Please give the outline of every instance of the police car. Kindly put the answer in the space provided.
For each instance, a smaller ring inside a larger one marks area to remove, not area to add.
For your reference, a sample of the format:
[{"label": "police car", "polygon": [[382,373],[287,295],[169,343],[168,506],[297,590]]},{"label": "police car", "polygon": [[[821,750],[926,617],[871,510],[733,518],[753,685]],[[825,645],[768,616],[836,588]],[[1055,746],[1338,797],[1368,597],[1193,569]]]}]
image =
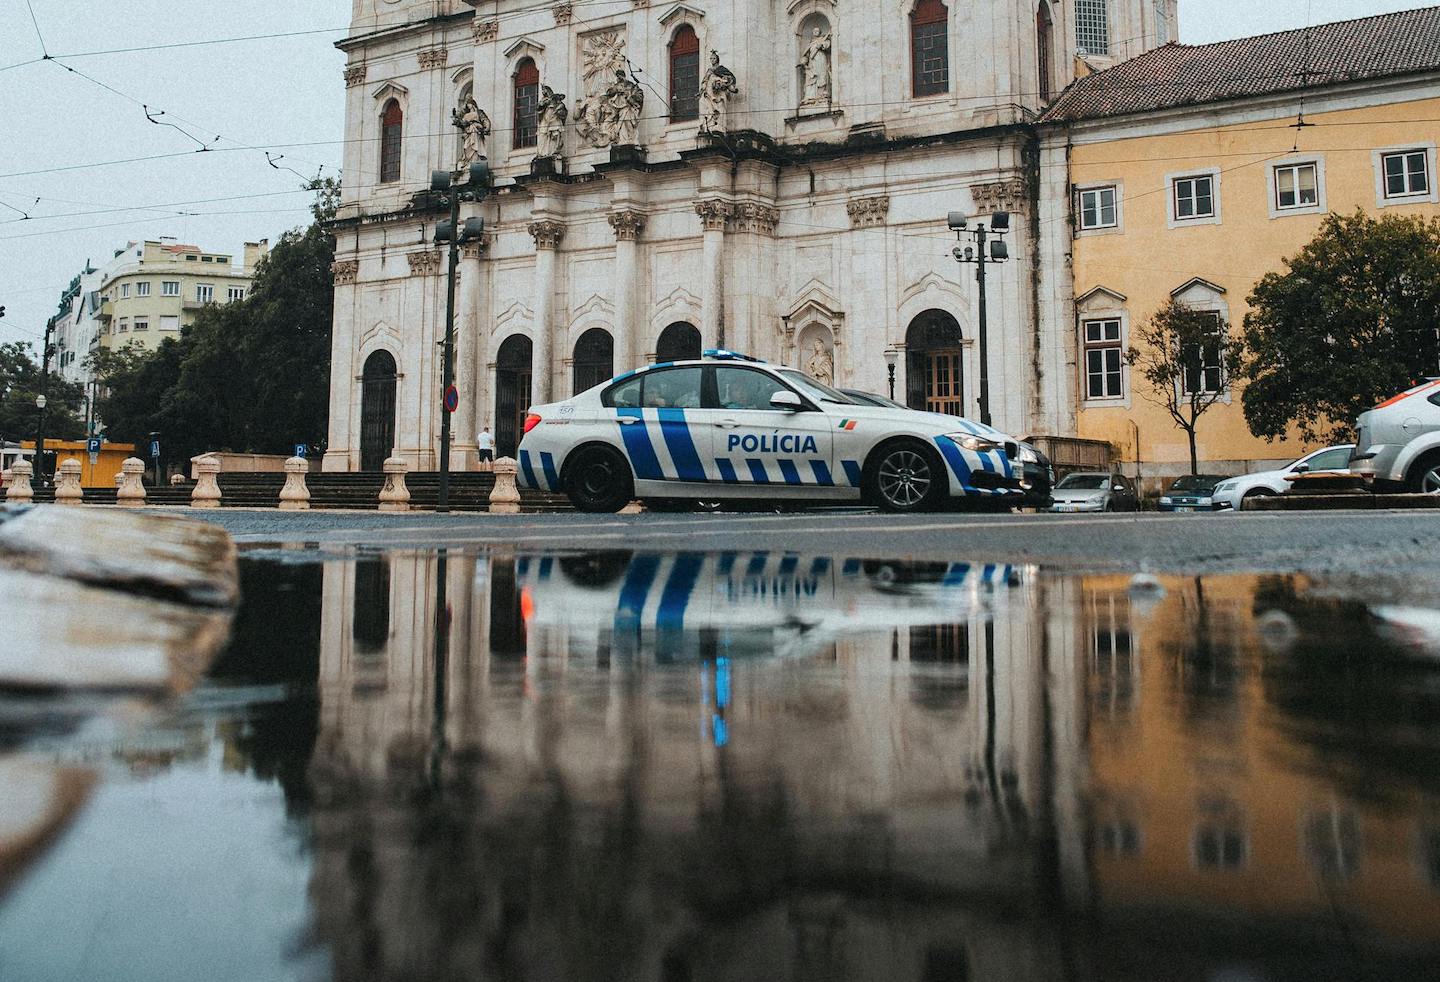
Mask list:
[{"label": "police car", "polygon": [[636,497],[649,499],[865,502],[893,512],[931,511],[954,499],[995,503],[1018,502],[1023,492],[1017,440],[964,418],[862,404],[794,369],[772,365],[728,351],[710,350],[701,360],[658,364],[627,373],[565,401],[530,408],[519,450],[520,481],[529,488],[566,493],[578,510],[614,513]]}]

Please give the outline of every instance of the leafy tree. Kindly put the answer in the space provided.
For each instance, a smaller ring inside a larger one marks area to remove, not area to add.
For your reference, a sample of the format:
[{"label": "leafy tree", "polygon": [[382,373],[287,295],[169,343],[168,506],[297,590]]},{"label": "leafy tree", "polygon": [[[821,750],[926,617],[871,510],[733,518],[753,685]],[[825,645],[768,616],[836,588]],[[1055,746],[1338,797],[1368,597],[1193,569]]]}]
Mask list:
[{"label": "leafy tree", "polygon": [[1295,426],[1306,440],[1338,440],[1349,434],[1358,414],[1440,369],[1440,220],[1388,215],[1376,219],[1359,212],[1351,216],[1328,215],[1315,239],[1286,263],[1287,271],[1265,275],[1252,292],[1243,332],[1249,353],[1236,372],[1248,382],[1243,395],[1244,414],[1252,432],[1271,440],[1282,438]]},{"label": "leafy tree", "polygon": [[[27,344],[13,342],[0,345],[0,437],[12,441],[33,440],[37,434],[39,414],[35,401],[41,390],[41,366],[34,361]],[[83,385],[58,378],[54,371],[52,350],[51,372],[45,387],[47,399],[45,435],[49,439],[79,439],[85,435]]]},{"label": "leafy tree", "polygon": [[1126,361],[1136,369],[1148,385],[1147,400],[1165,408],[1175,423],[1188,436],[1191,473],[1198,473],[1196,433],[1200,417],[1225,396],[1228,371],[1243,358],[1244,342],[1231,336],[1227,324],[1213,312],[1196,310],[1172,299],[1157,311],[1135,336],[1137,343],[1129,348]]}]

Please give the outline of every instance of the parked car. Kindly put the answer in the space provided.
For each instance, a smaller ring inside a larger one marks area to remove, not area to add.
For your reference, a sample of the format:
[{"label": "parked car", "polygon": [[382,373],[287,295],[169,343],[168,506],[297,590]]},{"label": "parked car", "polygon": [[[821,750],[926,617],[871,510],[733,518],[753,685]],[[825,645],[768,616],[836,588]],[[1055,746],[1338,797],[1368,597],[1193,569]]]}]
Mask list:
[{"label": "parked car", "polygon": [[[1021,440],[1019,444],[1024,488],[1023,497],[1011,503],[1022,507],[1045,508],[1052,503],[1052,492],[1056,482],[1054,468],[1048,457],[1037,447]],[[909,408],[894,400],[878,394],[856,389],[842,389],[844,394],[858,404],[905,410]]]},{"label": "parked car", "polygon": [[979,507],[1003,506],[1021,497],[1021,479],[1012,462],[1019,460],[1019,442],[992,428],[958,417],[858,404],[842,393],[798,371],[723,350],[709,350],[701,360],[657,364],[621,375],[562,402],[530,407],[519,449],[519,480],[523,487],[565,492],[582,512],[616,512],[633,498],[701,501],[764,499],[779,502],[868,502],[890,512],[932,511],[959,501]]},{"label": "parked car", "polygon": [[1440,494],[1440,379],[1432,379],[1384,402],[1359,416],[1357,423],[1357,442],[1349,462],[1350,471],[1374,480],[1378,484],[1419,493]]},{"label": "parked car", "polygon": [[1067,475],[1056,486],[1053,496],[1053,503],[1048,510],[1052,512],[1113,512],[1138,510],[1139,498],[1134,483],[1129,478],[1117,473],[1095,472],[1079,472]]},{"label": "parked car", "polygon": [[1254,473],[1227,479],[1216,486],[1212,499],[1218,511],[1240,511],[1244,499],[1282,494],[1289,490],[1291,478],[1299,474],[1315,472],[1347,472],[1353,445],[1346,444],[1324,448],[1303,456],[1281,469]]},{"label": "parked car", "polygon": [[1164,512],[1189,512],[1218,510],[1214,497],[1215,488],[1227,478],[1221,475],[1185,475],[1177,479],[1159,499],[1158,510]]}]

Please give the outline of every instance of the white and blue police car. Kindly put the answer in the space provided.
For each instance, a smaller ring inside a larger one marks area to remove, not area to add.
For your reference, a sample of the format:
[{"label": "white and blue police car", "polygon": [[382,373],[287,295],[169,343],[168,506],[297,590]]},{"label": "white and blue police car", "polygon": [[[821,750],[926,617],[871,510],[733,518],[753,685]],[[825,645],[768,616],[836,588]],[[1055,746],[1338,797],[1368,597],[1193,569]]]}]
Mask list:
[{"label": "white and blue police car", "polygon": [[1024,488],[1017,441],[993,429],[958,417],[860,403],[796,370],[722,350],[709,350],[700,360],[657,364],[622,375],[564,401],[530,408],[518,453],[521,484],[526,487],[565,493],[580,511],[617,512],[634,498],[702,501],[762,499],[774,502],[865,502],[896,513],[934,510],[951,501],[998,503],[1021,498]]}]

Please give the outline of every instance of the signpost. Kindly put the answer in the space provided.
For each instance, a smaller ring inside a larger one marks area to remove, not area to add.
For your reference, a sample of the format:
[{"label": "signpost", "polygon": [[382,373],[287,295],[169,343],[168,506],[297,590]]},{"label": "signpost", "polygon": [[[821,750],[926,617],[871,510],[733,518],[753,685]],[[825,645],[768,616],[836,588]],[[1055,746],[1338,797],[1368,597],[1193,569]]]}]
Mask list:
[{"label": "signpost", "polygon": [[302,459],[306,457],[307,445],[302,443],[298,443],[294,445],[294,456]]},{"label": "signpost", "polygon": [[453,384],[445,391],[445,408],[447,412],[453,414],[457,410],[459,401],[458,390]]},{"label": "signpost", "polygon": [[98,437],[90,437],[87,441],[87,450],[90,464],[92,468],[98,463],[98,457],[102,447],[102,439]]}]

